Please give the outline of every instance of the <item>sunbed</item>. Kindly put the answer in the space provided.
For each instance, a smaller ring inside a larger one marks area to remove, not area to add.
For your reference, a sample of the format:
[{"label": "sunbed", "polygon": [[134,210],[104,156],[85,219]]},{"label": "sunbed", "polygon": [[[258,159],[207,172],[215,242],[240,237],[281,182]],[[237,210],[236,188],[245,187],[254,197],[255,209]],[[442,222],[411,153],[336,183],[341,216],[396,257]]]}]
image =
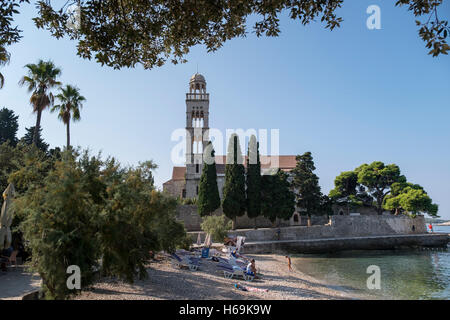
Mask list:
[{"label": "sunbed", "polygon": [[221,261],[217,266],[223,273],[225,278],[232,279],[235,275],[236,277],[241,276],[244,280],[248,281],[252,281],[254,278],[254,274],[251,272],[248,273],[246,270],[241,267],[237,266],[234,266],[228,263]]},{"label": "sunbed", "polygon": [[187,267],[192,271],[196,271],[198,268],[200,264],[200,260],[198,258],[185,256],[182,258],[176,254],[175,253],[171,255],[171,260],[174,265],[180,268],[183,267]]}]

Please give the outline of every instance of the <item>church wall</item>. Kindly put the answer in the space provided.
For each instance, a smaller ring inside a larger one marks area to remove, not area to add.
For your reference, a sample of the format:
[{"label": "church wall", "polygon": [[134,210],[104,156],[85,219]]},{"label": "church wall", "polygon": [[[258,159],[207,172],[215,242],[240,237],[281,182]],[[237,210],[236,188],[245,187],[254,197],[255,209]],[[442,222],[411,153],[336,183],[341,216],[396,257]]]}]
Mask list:
[{"label": "church wall", "polygon": [[167,192],[174,197],[178,198],[181,197],[182,197],[182,193],[185,186],[185,181],[183,180],[171,180],[163,184],[163,191]]},{"label": "church wall", "polygon": [[[187,231],[201,231],[201,226],[202,218],[197,214],[197,205],[179,205],[177,208],[177,220],[183,222]],[[295,225],[303,226],[307,226],[307,219],[305,216],[299,217],[299,223],[294,223],[292,218],[288,220],[277,220],[274,224],[267,218],[261,216],[256,218],[256,224],[258,228],[269,228],[274,226],[279,226],[283,227]],[[255,220],[250,218],[246,215],[236,218],[237,229],[250,229],[255,227]],[[328,216],[312,216],[311,221],[312,225],[323,225],[328,223]],[[223,215],[222,208],[220,208],[213,214],[218,215]],[[229,221],[228,217],[226,221]]]}]

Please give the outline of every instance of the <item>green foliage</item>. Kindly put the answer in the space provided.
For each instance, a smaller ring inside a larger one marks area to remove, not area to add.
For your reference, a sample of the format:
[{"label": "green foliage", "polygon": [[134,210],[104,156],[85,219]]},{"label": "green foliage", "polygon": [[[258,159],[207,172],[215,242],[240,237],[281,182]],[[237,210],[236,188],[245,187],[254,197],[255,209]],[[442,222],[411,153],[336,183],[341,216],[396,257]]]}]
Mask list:
[{"label": "green foliage", "polygon": [[136,167],[122,167],[113,157],[103,161],[99,155],[91,157],[87,151],[80,155],[71,149],[62,154],[60,160],[48,156],[34,148],[24,156],[23,165],[10,175],[10,179],[22,190],[16,201],[16,212],[23,222],[18,226],[24,235],[25,241],[32,254],[31,268],[43,278],[43,287],[47,298],[63,299],[73,292],[67,290],[66,283],[67,276],[66,269],[68,265],[78,265],[81,269],[83,287],[89,284],[92,280],[94,270],[99,270],[101,274],[121,278],[131,283],[135,277],[143,278],[147,276],[145,266],[152,253],[160,250],[173,251],[178,246],[187,244],[187,236],[183,225],[175,220],[176,200],[168,197],[154,189],[151,168],[157,167],[150,161],[141,163]]},{"label": "green foliage", "polygon": [[244,215],[246,210],[245,181],[245,169],[243,164],[243,160],[238,137],[235,133],[230,138],[227,155],[225,170],[225,183],[223,189],[223,195],[222,206],[224,214],[235,222],[236,217]]},{"label": "green foliage", "polygon": [[179,202],[183,205],[196,205],[198,201],[197,202],[197,198],[183,198],[185,199],[180,199]]},{"label": "green foliage", "polygon": [[80,94],[79,89],[75,87],[67,84],[65,88],[59,88],[60,92],[56,97],[59,101],[60,104],[55,105],[51,108],[51,112],[58,111],[58,118],[66,125],[67,137],[67,149],[70,148],[70,121],[78,121],[81,119],[80,115],[80,111],[86,99]]},{"label": "green foliage", "polygon": [[431,199],[425,191],[420,185],[408,183],[394,183],[391,188],[391,193],[386,198],[384,202],[384,208],[392,211],[396,214],[408,214],[415,215],[421,213],[426,213],[433,217],[437,217],[438,208],[438,204],[433,204]]},{"label": "green foliage", "polygon": [[402,175],[399,167],[394,164],[386,165],[382,162],[377,161],[370,164],[364,164],[360,166],[353,171],[343,172],[335,179],[335,188],[330,191],[330,198],[336,203],[341,204],[345,203],[350,207],[354,207],[362,205],[368,205],[375,198],[375,207],[380,215],[384,209],[389,210],[396,214],[410,214],[415,215],[419,213],[426,213],[432,216],[437,216],[438,206],[432,203],[432,200],[420,185],[409,183],[404,175]]},{"label": "green foliage", "polygon": [[12,146],[16,145],[18,140],[16,135],[18,130],[18,116],[15,115],[13,110],[10,110],[6,108],[2,108],[0,111],[0,145],[8,141],[9,141]]},{"label": "green foliage", "polygon": [[217,176],[215,160],[215,152],[213,146],[210,141],[205,149],[204,155],[204,159],[208,158],[208,159],[212,161],[204,161],[202,173],[199,186],[198,203],[198,212],[200,216],[204,216],[209,215],[213,212],[220,207],[220,197],[217,182]]},{"label": "green foliage", "polygon": [[401,183],[406,182],[405,176],[401,175],[399,167],[394,164],[386,165],[382,162],[376,161],[369,165],[365,164],[362,165],[355,170],[358,175],[358,182],[367,188],[368,193],[376,200],[376,206],[378,214],[382,215],[383,209],[383,202],[386,196],[390,193],[391,189],[390,188],[392,184],[397,182]]},{"label": "green foliage", "polygon": [[37,141],[39,133],[42,113],[45,109],[53,105],[54,98],[51,89],[62,84],[57,79],[61,74],[61,69],[57,68],[52,61],[47,61],[39,60],[37,64],[28,64],[24,67],[27,68],[27,75],[23,76],[19,82],[20,86],[26,86],[29,93],[31,93],[30,102],[33,108],[33,112],[37,115],[36,119],[35,132],[33,138],[33,145],[37,145]]},{"label": "green foliage", "polygon": [[[77,42],[78,56],[87,59],[95,58],[98,63],[116,68],[132,67],[140,63],[146,69],[161,66],[168,60],[174,63],[185,62],[191,47],[201,44],[205,46],[208,52],[219,50],[226,41],[238,37],[245,37],[248,31],[247,18],[257,19],[252,29],[258,37],[265,36],[274,37],[280,34],[279,16],[286,14],[303,25],[307,25],[314,21],[320,21],[331,30],[340,26],[343,19],[335,13],[343,4],[345,0],[283,0],[261,1],[257,0],[239,1],[212,1],[208,0],[188,1],[143,1],[137,0],[121,1],[119,6],[116,1],[108,1],[88,0],[80,2],[81,8],[80,26],[76,28],[66,23],[70,17],[66,4],[58,4],[43,0],[37,1],[38,15],[34,20],[36,27],[49,30],[54,37],[59,38],[66,36]],[[445,38],[448,34],[440,29],[447,29],[446,21],[438,19],[437,10],[443,0],[398,0],[396,6],[407,5],[409,10],[417,17],[433,15],[432,22],[429,18],[424,25],[430,27],[426,29],[421,28],[419,34],[427,44],[439,49],[435,54],[446,53]]]},{"label": "green foliage", "polygon": [[247,167],[246,183],[247,209],[247,216],[250,218],[254,218],[258,217],[261,213],[261,167],[259,149],[259,144],[256,140],[256,138],[253,134],[250,139],[248,148]]},{"label": "green foliage", "polygon": [[282,219],[289,219],[295,211],[295,194],[291,191],[291,187],[286,173],[279,169],[275,175],[266,175],[262,176],[261,187],[261,212],[263,216],[267,218],[273,223],[275,222],[277,218]]},{"label": "green foliage", "polygon": [[[49,145],[43,140],[42,135],[42,127],[40,127],[37,133],[36,143],[36,147],[40,150],[45,153],[48,151]],[[24,136],[21,139],[24,143],[28,145],[32,145],[33,144],[33,140],[36,132],[35,130],[35,126],[33,126],[29,128],[25,128],[26,132]]]},{"label": "green foliage", "polygon": [[18,42],[21,38],[20,31],[17,26],[12,26],[13,19],[14,15],[19,13],[18,9],[21,3],[29,3],[29,0],[4,0],[0,2],[0,46],[9,45]]},{"label": "green foliage", "polygon": [[[0,66],[2,66],[8,64],[10,60],[10,55],[8,51],[0,44]],[[4,77],[2,73],[0,73],[0,89],[2,89],[4,85],[5,80]]]},{"label": "green foliage", "polygon": [[297,207],[301,208],[303,213],[309,216],[313,214],[318,214],[323,211],[322,204],[323,195],[322,195],[318,176],[313,172],[315,169],[314,162],[310,152],[307,152],[296,157],[297,162],[296,167],[292,170],[293,178],[292,184],[295,190],[296,194]]},{"label": "green foliage", "polygon": [[374,199],[365,192],[365,187],[358,183],[358,175],[356,171],[346,171],[337,176],[334,182],[335,188],[330,191],[329,196],[331,201],[337,204],[342,205],[346,205],[348,212],[352,209],[365,205],[371,206]]},{"label": "green foliage", "polygon": [[39,273],[43,282],[43,288],[46,294],[46,298],[53,299],[62,299],[72,292],[66,286],[67,275],[66,270],[69,265],[78,265],[82,271],[81,276],[81,282],[84,286],[91,283],[94,269],[97,265],[98,247],[96,239],[96,232],[99,221],[98,212],[95,207],[88,192],[84,187],[82,170],[78,168],[73,158],[67,155],[66,160],[62,162],[57,162],[54,170],[44,179],[42,187],[36,185],[30,186],[26,194],[15,201],[16,208],[25,218],[21,226],[28,247],[32,252],[32,262],[33,270]]},{"label": "green foliage", "polygon": [[218,215],[208,216],[203,218],[201,225],[202,230],[206,233],[211,235],[213,241],[218,242],[222,242],[227,235],[229,230],[232,228],[232,222],[230,221],[226,223],[224,215],[216,216]]}]

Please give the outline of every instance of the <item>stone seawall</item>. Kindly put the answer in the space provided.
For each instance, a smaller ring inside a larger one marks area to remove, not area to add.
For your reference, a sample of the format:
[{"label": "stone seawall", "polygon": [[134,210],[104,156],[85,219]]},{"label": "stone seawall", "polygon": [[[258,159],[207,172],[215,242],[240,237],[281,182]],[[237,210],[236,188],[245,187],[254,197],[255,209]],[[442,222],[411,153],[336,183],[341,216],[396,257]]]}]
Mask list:
[{"label": "stone seawall", "polygon": [[281,254],[304,253],[323,253],[347,250],[376,250],[399,249],[423,247],[447,247],[450,237],[448,234],[414,234],[410,235],[391,235],[383,236],[361,237],[338,238],[332,239],[298,240],[272,241],[254,242],[246,243],[242,250],[242,254],[255,254],[274,253]]},{"label": "stone seawall", "polygon": [[[328,224],[326,225],[301,226],[287,227],[280,228],[280,234],[278,239],[277,228],[244,229],[240,230],[230,231],[228,235],[246,237],[246,242],[251,242],[281,240],[302,240],[321,239],[351,237],[358,237],[405,234],[423,234],[427,233],[424,217],[420,216],[413,218],[406,216],[386,216],[332,216]],[[197,238],[198,232],[191,233],[194,242]],[[205,235],[200,231],[202,242]]]}]

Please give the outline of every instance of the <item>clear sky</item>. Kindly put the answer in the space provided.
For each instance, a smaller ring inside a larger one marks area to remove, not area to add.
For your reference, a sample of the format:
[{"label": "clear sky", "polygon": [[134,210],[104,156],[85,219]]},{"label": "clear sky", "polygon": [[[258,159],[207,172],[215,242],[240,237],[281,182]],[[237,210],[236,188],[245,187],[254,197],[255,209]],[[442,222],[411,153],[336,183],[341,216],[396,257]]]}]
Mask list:
[{"label": "clear sky", "polygon": [[[185,126],[185,95],[190,77],[198,69],[205,77],[210,98],[210,126],[221,130],[239,128],[280,129],[280,154],[299,154],[312,151],[323,191],[328,192],[333,186],[334,179],[339,173],[376,160],[398,164],[410,182],[422,184],[440,208],[440,216],[450,219],[450,56],[431,58],[417,32],[413,15],[404,8],[394,7],[394,1],[346,1],[339,12],[344,19],[341,28],[330,32],[319,22],[305,27],[283,16],[281,23],[282,34],[276,38],[256,38],[252,33],[246,38],[229,41],[217,53],[207,53],[204,47],[195,47],[188,56],[189,63],[178,65],[169,64],[153,70],[145,70],[139,66],[134,69],[114,70],[76,56],[75,43],[68,40],[56,40],[46,31],[36,29],[30,19],[35,13],[34,5],[25,5],[17,19],[24,36],[21,42],[8,48],[12,55],[10,64],[2,68],[6,83],[0,94],[0,105],[14,110],[19,116],[19,138],[24,134],[25,128],[35,124],[26,88],[18,87],[18,81],[25,73],[24,64],[37,62],[39,58],[52,60],[63,69],[61,81],[78,86],[87,100],[81,114],[82,121],[72,125],[72,144],[115,156],[126,165],[152,158],[159,166],[156,172],[156,182],[160,187],[172,174],[171,150],[176,144],[171,138],[172,131]],[[65,145],[65,129],[55,114],[45,111],[42,121],[44,139],[53,147]],[[381,7],[381,30],[368,30],[366,26],[366,8],[373,3]],[[446,1],[441,9],[441,16],[450,19],[450,5]]]}]

